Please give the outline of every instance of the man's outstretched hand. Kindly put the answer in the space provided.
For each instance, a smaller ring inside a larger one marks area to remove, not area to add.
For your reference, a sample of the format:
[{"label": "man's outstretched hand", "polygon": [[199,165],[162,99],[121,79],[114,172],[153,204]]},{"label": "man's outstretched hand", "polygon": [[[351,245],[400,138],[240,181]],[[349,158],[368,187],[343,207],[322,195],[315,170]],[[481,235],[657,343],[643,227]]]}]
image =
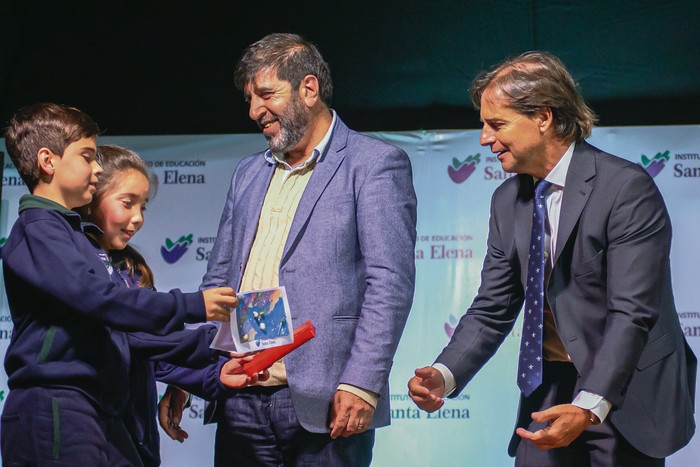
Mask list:
[{"label": "man's outstretched hand", "polygon": [[547,450],[567,446],[572,442],[587,428],[593,424],[589,418],[588,411],[577,406],[568,404],[554,406],[544,411],[532,413],[532,419],[536,422],[550,422],[546,428],[533,432],[528,431],[522,428],[518,428],[516,432],[522,439],[530,441],[538,448],[542,450]]},{"label": "man's outstretched hand", "polygon": [[438,370],[431,366],[415,369],[415,376],[410,379],[408,383],[408,393],[411,398],[418,407],[428,412],[433,412],[442,407],[444,403],[445,383],[443,375]]}]

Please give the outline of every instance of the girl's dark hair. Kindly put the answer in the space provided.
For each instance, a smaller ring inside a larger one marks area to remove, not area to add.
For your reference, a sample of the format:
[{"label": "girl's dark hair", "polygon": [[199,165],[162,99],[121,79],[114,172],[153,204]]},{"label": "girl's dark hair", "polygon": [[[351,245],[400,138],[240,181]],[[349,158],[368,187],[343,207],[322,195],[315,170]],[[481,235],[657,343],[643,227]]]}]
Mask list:
[{"label": "girl's dark hair", "polygon": [[111,253],[111,259],[116,264],[121,264],[131,278],[139,277],[138,287],[154,289],[154,275],[152,270],[148,265],[144,257],[133,247],[127,243],[125,248],[121,250],[116,250]]},{"label": "girl's dark hair", "polygon": [[[98,161],[104,170],[99,178],[99,182],[91,203],[87,206],[87,210],[81,210],[81,214],[88,215],[93,208],[98,205],[103,195],[113,188],[117,181],[119,175],[129,170],[134,170],[144,175],[149,182],[151,199],[157,190],[157,179],[150,173],[144,160],[136,153],[123,147],[111,145],[99,145],[97,153]],[[131,245],[127,244],[123,250],[115,250],[110,252],[112,261],[126,270],[130,277],[140,277],[138,287],[154,288],[154,277],[153,272],[146,262],[143,256]]]}]

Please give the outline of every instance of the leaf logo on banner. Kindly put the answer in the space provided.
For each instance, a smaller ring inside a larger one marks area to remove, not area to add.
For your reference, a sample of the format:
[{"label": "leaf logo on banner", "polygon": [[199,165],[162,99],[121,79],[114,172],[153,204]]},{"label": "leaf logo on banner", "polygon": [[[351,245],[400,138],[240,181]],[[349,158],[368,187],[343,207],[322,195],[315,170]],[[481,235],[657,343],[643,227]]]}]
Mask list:
[{"label": "leaf logo on banner", "polygon": [[641,164],[650,175],[654,177],[659,174],[665,166],[666,162],[670,159],[670,151],[668,150],[663,153],[659,152],[652,158],[647,157],[645,154],[642,154],[641,159]]},{"label": "leaf logo on banner", "polygon": [[448,321],[444,325],[444,329],[446,334],[448,338],[451,338],[454,333],[456,327],[458,323],[458,320],[454,315],[450,314],[449,317]]},{"label": "leaf logo on banner", "polygon": [[468,156],[463,162],[456,158],[453,158],[452,165],[448,166],[448,174],[452,181],[458,184],[462,183],[469,178],[469,177],[475,170],[480,161],[480,153]]},{"label": "leaf logo on banner", "polygon": [[184,254],[193,242],[193,233],[186,236],[182,236],[175,242],[166,237],[165,241],[165,245],[161,246],[161,254],[166,263],[172,264],[178,261]]}]

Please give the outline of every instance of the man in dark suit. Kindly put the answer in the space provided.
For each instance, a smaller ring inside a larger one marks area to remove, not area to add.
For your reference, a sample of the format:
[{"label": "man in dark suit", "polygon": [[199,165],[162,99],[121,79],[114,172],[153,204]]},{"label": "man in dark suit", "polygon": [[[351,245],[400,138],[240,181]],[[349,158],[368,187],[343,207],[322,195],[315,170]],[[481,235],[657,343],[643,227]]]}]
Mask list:
[{"label": "man in dark suit", "polygon": [[[523,466],[624,465],[664,465],[664,458],[687,444],[694,433],[694,402],[696,359],[684,339],[673,301],[670,267],[671,224],[664,202],[651,177],[638,165],[603,152],[585,142],[596,119],[576,89],[574,81],[560,60],[548,53],[529,52],[501,63],[476,78],[469,93],[483,123],[480,143],[491,148],[506,171],[519,174],[505,181],[493,194],[486,256],[478,294],[433,366],[417,369],[409,384],[409,394],[420,409],[435,411],[444,403],[443,397],[456,397],[508,336],[525,301],[524,325],[517,377],[521,395],[517,424],[508,451]],[[544,188],[533,204],[535,181]]]}]

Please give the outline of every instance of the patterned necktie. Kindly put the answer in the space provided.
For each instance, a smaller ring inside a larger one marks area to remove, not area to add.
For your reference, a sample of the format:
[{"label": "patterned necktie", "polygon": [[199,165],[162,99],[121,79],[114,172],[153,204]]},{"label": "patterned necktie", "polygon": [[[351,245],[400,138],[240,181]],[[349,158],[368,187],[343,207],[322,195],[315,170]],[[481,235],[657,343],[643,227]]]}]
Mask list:
[{"label": "patterned necktie", "polygon": [[545,235],[546,201],[544,195],[552,184],[544,180],[540,180],[536,183],[534,201],[533,219],[528,264],[528,272],[522,334],[518,368],[518,374],[517,383],[524,396],[528,396],[542,383],[542,356],[544,295],[545,260]]}]

